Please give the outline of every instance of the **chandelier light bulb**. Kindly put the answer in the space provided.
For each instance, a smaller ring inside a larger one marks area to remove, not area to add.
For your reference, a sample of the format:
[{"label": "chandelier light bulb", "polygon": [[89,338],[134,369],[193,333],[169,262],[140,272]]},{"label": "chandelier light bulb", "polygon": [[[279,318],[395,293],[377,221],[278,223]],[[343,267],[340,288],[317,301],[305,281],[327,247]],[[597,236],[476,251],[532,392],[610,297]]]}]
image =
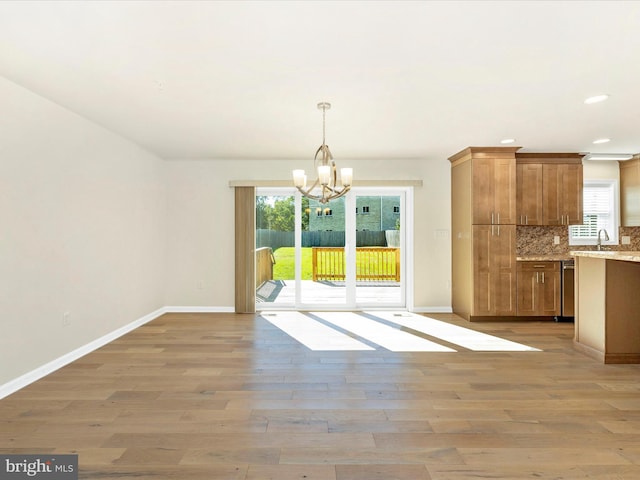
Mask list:
[{"label": "chandelier light bulb", "polygon": [[346,168],[341,168],[341,181],[343,186],[347,187],[351,186],[353,177],[353,169],[348,167],[344,167]]},{"label": "chandelier light bulb", "polygon": [[296,169],[298,170],[293,170],[293,176],[294,186],[304,188],[306,185],[306,178],[305,171],[300,169]]}]

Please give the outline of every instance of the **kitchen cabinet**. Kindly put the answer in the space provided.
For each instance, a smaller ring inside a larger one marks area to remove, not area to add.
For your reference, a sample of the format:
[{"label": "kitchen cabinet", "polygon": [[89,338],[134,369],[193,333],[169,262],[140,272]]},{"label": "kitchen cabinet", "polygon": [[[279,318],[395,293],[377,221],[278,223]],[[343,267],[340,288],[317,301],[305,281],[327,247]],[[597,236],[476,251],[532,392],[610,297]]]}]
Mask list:
[{"label": "kitchen cabinet", "polygon": [[560,262],[554,261],[539,262],[535,261],[519,261],[517,265],[517,316],[561,316],[561,279]]},{"label": "kitchen cabinet", "polygon": [[583,202],[582,198],[583,180],[582,154],[574,153],[517,153],[517,219],[519,225],[546,225],[550,226],[583,224]]},{"label": "kitchen cabinet", "polygon": [[515,219],[516,187],[515,152],[521,147],[470,147],[449,158],[452,166],[451,174],[452,236],[452,305],[454,313],[470,321],[505,316],[514,316],[516,311],[516,264]]},{"label": "kitchen cabinet", "polygon": [[517,224],[522,225],[542,225],[543,220],[542,211],[542,200],[543,194],[542,187],[543,183],[542,168],[542,164],[537,163],[535,164],[528,163],[524,164],[518,163],[516,166],[516,212]]},{"label": "kitchen cabinet", "polygon": [[543,225],[574,225],[583,223],[583,207],[582,194],[583,184],[582,165],[552,164],[543,164]]},{"label": "kitchen cabinet", "polygon": [[474,316],[516,316],[516,280],[515,225],[473,225],[473,264],[474,286]]},{"label": "kitchen cabinet", "polygon": [[473,179],[473,215],[472,224],[515,224],[516,209],[515,204],[516,181],[515,168],[515,161],[511,158],[503,158],[481,157],[472,159]]},{"label": "kitchen cabinet", "polygon": [[604,363],[623,363],[640,364],[640,323],[637,316],[640,308],[640,251],[603,251],[599,252],[587,251],[573,252],[576,261],[575,316],[575,325],[574,346],[584,353]]},{"label": "kitchen cabinet", "polygon": [[620,198],[621,220],[621,226],[627,227],[640,226],[640,156],[636,155],[633,159],[619,162],[620,168]]}]

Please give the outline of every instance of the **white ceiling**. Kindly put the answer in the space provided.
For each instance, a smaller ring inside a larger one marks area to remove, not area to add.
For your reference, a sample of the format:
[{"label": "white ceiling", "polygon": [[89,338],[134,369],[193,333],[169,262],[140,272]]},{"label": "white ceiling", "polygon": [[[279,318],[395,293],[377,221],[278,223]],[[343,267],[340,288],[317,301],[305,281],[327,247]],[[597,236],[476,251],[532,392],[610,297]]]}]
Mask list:
[{"label": "white ceiling", "polygon": [[[310,159],[322,140],[322,115],[315,104],[326,100],[333,104],[327,115],[327,141],[336,159],[379,158],[443,159],[465,147],[499,145],[502,138],[511,137],[527,151],[551,151],[640,153],[640,2],[569,2],[303,1],[145,1],[29,2],[1,1],[0,6],[0,75],[137,143],[164,158]],[[607,92],[611,99],[600,104],[584,105],[586,96]],[[605,136],[612,142],[598,146],[591,142]]]}]

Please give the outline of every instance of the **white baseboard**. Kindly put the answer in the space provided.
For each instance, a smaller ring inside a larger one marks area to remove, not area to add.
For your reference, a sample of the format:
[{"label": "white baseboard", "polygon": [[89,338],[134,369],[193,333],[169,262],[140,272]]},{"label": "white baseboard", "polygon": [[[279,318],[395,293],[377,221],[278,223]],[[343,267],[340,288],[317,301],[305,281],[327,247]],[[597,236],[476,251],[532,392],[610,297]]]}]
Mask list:
[{"label": "white baseboard", "polygon": [[414,308],[410,310],[416,313],[453,313],[452,308],[451,306],[436,306],[432,307],[414,307]]},{"label": "white baseboard", "polygon": [[164,306],[165,313],[235,313],[235,307],[223,307],[225,306],[217,307],[195,306]]},{"label": "white baseboard", "polygon": [[19,390],[53,372],[122,336],[166,313],[165,306],[95,340],[33,370],[23,375],[0,386],[0,399],[1,399]]}]

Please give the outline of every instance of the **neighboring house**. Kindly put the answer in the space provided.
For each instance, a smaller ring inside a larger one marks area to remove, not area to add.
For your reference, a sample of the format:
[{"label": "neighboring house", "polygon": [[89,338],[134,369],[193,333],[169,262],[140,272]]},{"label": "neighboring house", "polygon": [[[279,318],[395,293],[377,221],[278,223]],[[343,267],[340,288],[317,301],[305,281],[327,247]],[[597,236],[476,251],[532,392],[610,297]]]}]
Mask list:
[{"label": "neighboring house", "polygon": [[[375,231],[394,230],[400,217],[400,198],[389,196],[356,196],[356,231]],[[309,216],[309,231],[344,231],[345,217],[345,204],[344,200],[334,201],[324,205],[312,200],[309,204],[310,211]]]}]

